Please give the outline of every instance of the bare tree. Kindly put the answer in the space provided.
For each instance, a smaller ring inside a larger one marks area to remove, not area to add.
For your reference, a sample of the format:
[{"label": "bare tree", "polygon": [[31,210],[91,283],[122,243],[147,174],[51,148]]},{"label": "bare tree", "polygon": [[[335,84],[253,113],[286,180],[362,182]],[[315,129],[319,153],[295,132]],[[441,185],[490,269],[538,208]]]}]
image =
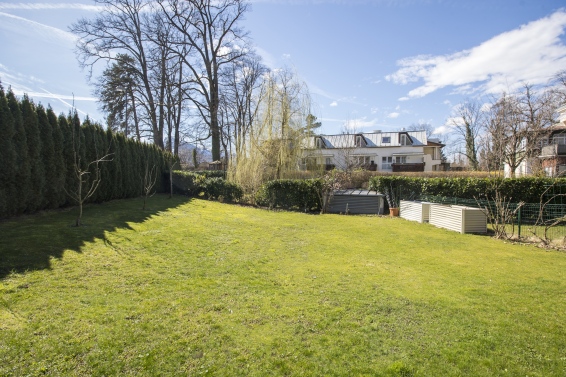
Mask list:
[{"label": "bare tree", "polygon": [[156,183],[157,177],[157,165],[150,166],[146,161],[145,166],[144,177],[142,183],[142,190],[144,197],[144,201],[142,210],[145,210],[146,208],[147,199],[155,194],[154,187]]},{"label": "bare tree", "polygon": [[[209,0],[160,0],[158,2],[166,19],[178,33],[175,50],[183,63],[191,73],[190,87],[185,93],[196,107],[198,112],[209,128],[211,137],[211,148],[213,160],[220,160],[221,129],[219,123],[219,113],[221,85],[220,77],[223,66],[231,63],[246,54],[246,34],[238,25],[244,14],[248,9],[248,4],[243,0],[223,0],[219,1]],[[191,46],[189,53],[178,54],[181,45]]]},{"label": "bare tree", "polygon": [[467,101],[455,107],[453,117],[449,120],[454,129],[457,139],[464,144],[465,149],[464,153],[467,159],[470,169],[475,170],[479,170],[478,149],[478,144],[480,135],[484,125],[485,115],[482,106],[479,102]]},{"label": "bare tree", "polygon": [[493,166],[505,164],[512,178],[521,164],[528,161],[533,171],[529,172],[537,174],[536,158],[540,152],[543,142],[549,131],[548,127],[554,123],[553,114],[557,106],[556,97],[548,88],[540,88],[536,90],[532,85],[524,84],[521,90],[513,94],[503,93],[493,104],[486,123],[486,147],[489,148],[485,155]]},{"label": "bare tree", "polygon": [[132,59],[128,65],[131,78],[137,83],[136,92],[131,94],[131,99],[137,98],[145,111],[144,119],[147,119],[154,142],[159,148],[164,149],[163,136],[164,119],[163,114],[163,85],[155,85],[156,76],[152,70],[152,50],[156,48],[149,35],[153,16],[149,0],[96,0],[104,7],[95,19],[82,18],[70,27],[71,31],[79,37],[76,50],[81,67],[88,69],[91,76],[94,66],[101,61],[106,62],[115,61],[122,53],[127,55]]},{"label": "bare tree", "polygon": [[83,205],[97,190],[102,180],[100,164],[104,162],[108,162],[112,160],[112,154],[107,152],[99,158],[99,150],[94,145],[97,157],[93,160],[88,162],[83,160],[85,153],[81,149],[81,131],[78,125],[72,124],[72,141],[73,155],[74,159],[72,165],[72,170],[75,177],[74,184],[74,188],[65,189],[66,194],[79,206],[79,212],[74,225],[78,227],[82,225]]}]

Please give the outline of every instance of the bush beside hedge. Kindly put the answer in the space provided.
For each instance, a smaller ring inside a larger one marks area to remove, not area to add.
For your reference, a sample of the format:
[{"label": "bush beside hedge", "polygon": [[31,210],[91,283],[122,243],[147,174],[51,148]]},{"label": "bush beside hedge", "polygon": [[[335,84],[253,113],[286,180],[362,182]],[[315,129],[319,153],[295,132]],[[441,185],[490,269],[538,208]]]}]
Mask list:
[{"label": "bush beside hedge", "polygon": [[[201,172],[173,171],[173,192],[177,194],[192,196],[198,196],[202,195],[208,199],[225,201],[230,202],[239,201],[243,195],[243,190],[237,184],[227,181],[216,172],[213,174],[204,174]],[[168,173],[166,178],[168,181]]]},{"label": "bush beside hedge", "polygon": [[562,178],[558,179],[548,178],[526,177],[510,179],[465,177],[457,178],[429,178],[398,176],[377,176],[370,178],[369,188],[383,193],[387,189],[392,189],[399,199],[417,199],[422,195],[430,195],[468,199],[482,199],[494,197],[496,188],[511,202],[538,203],[545,190],[551,185],[557,182],[566,186],[566,179]]},{"label": "bush beside hedge", "polygon": [[272,208],[279,208],[293,210],[299,210],[307,212],[321,210],[321,196],[322,183],[320,179],[294,180],[276,180],[267,182],[261,186],[255,196],[256,204]]}]

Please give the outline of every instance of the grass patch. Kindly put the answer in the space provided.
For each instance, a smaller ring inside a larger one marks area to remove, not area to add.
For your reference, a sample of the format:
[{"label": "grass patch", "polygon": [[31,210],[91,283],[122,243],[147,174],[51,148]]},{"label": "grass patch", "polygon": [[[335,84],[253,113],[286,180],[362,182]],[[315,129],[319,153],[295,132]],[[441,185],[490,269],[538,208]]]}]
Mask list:
[{"label": "grass patch", "polygon": [[397,218],[329,215],[320,216],[260,210],[205,201],[155,196],[148,202],[153,211],[141,211],[141,200],[124,200],[85,208],[85,227],[72,228],[74,212],[54,212],[0,223],[0,375],[231,375],[254,376],[274,375],[387,376],[491,376],[495,375],[562,376],[566,374],[566,278],[566,254],[498,241],[485,237],[460,234]]}]

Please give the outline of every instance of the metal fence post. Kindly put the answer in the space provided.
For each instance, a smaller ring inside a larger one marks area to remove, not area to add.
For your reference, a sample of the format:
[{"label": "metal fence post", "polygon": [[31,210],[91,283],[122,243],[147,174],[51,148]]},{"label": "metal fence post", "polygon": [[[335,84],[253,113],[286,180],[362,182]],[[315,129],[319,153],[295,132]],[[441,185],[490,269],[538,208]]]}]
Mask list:
[{"label": "metal fence post", "polygon": [[518,236],[520,239],[521,235],[521,217],[522,207],[519,207],[518,212]]}]

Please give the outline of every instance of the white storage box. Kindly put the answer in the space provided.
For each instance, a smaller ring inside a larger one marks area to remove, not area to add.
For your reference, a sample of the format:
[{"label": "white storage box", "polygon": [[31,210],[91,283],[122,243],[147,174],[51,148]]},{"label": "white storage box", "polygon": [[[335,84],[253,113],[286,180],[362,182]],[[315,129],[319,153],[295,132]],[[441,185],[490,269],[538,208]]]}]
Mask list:
[{"label": "white storage box", "polygon": [[487,218],[484,212],[477,208],[453,205],[430,204],[430,212],[429,223],[438,227],[444,228],[462,233],[487,233]]}]

